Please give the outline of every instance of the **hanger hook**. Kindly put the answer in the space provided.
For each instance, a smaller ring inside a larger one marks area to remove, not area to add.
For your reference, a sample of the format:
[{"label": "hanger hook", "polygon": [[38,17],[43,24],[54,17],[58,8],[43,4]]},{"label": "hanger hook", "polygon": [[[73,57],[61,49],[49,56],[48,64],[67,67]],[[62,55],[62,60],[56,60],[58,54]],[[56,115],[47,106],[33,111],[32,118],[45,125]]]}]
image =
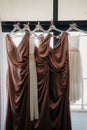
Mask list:
[{"label": "hanger hook", "polygon": [[38,25],[39,27],[40,23],[38,20]]},{"label": "hanger hook", "polygon": [[28,21],[27,25],[29,26],[30,24]]},{"label": "hanger hook", "polygon": [[54,23],[53,20],[51,20],[51,27]]},{"label": "hanger hook", "polygon": [[23,24],[24,26],[24,28],[29,28],[29,24],[31,23],[27,22],[29,23]]}]

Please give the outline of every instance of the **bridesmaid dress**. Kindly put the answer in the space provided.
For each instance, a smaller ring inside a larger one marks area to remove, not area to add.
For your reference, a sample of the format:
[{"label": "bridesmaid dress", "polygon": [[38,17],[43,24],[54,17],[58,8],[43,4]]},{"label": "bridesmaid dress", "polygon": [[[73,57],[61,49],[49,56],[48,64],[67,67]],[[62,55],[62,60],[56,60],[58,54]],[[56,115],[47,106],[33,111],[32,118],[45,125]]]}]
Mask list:
[{"label": "bridesmaid dress", "polygon": [[48,58],[49,50],[49,46],[51,35],[49,32],[45,39],[42,36],[41,39],[41,43],[38,48],[36,46],[35,51],[36,63],[37,69],[38,85],[38,92],[39,108],[39,119],[36,123],[34,127],[35,129],[36,130],[51,130],[50,123],[50,118],[49,103],[49,65]]},{"label": "bridesmaid dress", "polygon": [[71,126],[70,111],[69,94],[69,62],[68,45],[68,35],[65,31],[60,37],[54,48],[50,48],[49,59],[49,69],[50,81],[49,79],[50,86],[49,90],[50,96],[50,108],[51,122],[51,126],[52,130],[71,130]]},{"label": "bridesmaid dress", "polygon": [[5,130],[29,130],[31,129],[30,114],[30,94],[29,75],[30,77],[29,72],[29,40],[30,34],[27,32],[26,32],[22,40],[18,46],[17,48],[13,40],[9,34],[7,34],[6,39],[7,58],[8,62],[7,82],[6,87],[7,85],[7,95],[8,99],[7,106],[7,112],[6,119]]}]

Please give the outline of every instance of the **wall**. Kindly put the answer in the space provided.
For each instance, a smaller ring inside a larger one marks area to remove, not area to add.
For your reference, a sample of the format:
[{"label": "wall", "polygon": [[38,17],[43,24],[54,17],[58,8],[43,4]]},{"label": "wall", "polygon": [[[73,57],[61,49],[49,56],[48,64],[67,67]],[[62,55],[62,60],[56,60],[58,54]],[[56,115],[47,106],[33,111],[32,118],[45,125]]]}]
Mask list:
[{"label": "wall", "polygon": [[53,0],[0,0],[0,16],[2,21],[16,21],[14,20],[19,21],[33,21],[37,20],[35,21],[40,20],[38,21],[52,20],[53,14]]}]

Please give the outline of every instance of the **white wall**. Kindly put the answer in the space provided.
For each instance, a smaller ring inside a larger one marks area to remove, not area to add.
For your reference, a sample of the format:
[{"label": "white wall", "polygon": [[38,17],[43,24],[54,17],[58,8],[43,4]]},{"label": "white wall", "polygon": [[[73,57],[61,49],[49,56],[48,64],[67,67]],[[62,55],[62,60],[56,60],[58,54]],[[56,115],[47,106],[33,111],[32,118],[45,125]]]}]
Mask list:
[{"label": "white wall", "polygon": [[40,20],[38,21],[52,20],[53,16],[53,0],[0,0],[0,16],[2,21],[16,21],[14,20],[19,21],[33,21],[37,20],[35,21]]},{"label": "white wall", "polygon": [[76,20],[87,20],[87,0],[59,0],[58,6],[59,4],[59,11],[58,9],[59,15],[58,19],[61,20],[73,20],[71,19]]}]

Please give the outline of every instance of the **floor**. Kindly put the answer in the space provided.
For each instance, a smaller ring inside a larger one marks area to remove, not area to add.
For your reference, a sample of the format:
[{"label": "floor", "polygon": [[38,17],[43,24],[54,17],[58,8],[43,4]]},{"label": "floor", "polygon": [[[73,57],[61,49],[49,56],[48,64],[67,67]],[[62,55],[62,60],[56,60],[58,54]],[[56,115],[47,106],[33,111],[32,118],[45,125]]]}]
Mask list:
[{"label": "floor", "polygon": [[72,130],[87,130],[87,112],[71,112],[71,116],[72,126]]}]

